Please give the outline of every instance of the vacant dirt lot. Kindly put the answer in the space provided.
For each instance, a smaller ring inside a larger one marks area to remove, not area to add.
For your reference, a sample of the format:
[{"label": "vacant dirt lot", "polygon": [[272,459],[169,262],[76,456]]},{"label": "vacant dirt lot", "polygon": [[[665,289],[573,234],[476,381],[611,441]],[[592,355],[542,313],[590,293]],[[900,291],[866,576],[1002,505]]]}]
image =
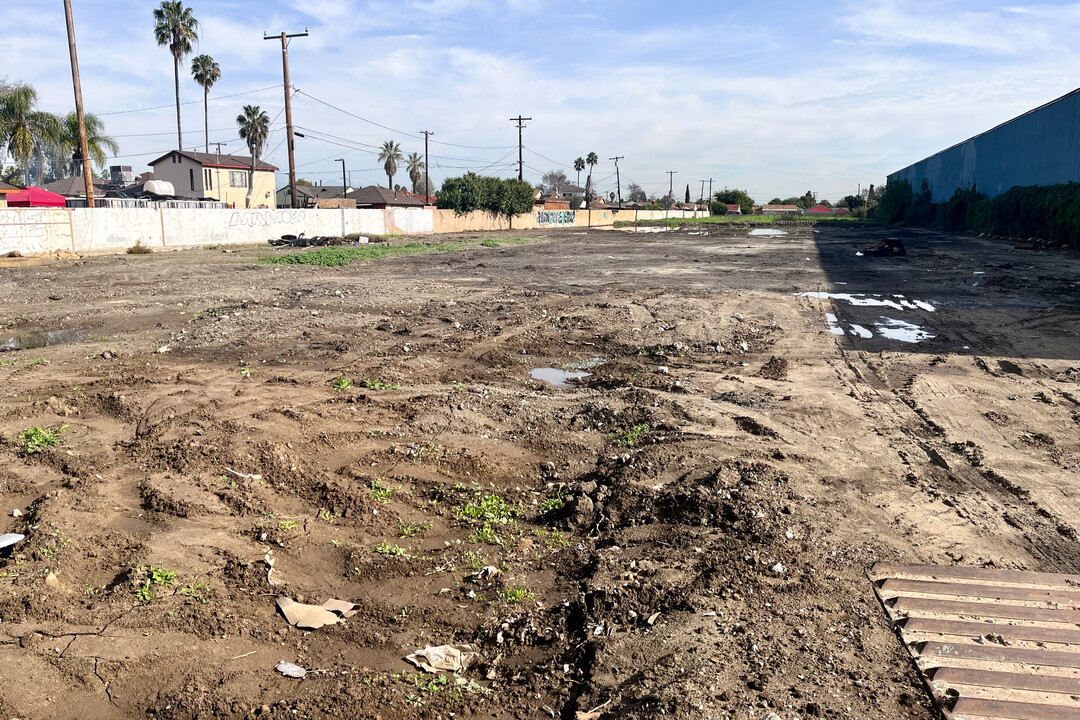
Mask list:
[{"label": "vacant dirt lot", "polygon": [[[24,542],[0,552],[0,718],[577,718],[764,718],[932,718],[936,711],[874,597],[865,569],[881,559],[1075,572],[1080,555],[1080,264],[1075,257],[1021,250],[1000,241],[861,227],[820,227],[767,238],[733,228],[661,234],[538,232],[525,244],[442,253],[355,263],[345,268],[278,267],[255,262],[289,249],[201,250],[78,260],[0,271],[0,321],[26,346],[30,331],[74,330],[47,347],[0,352],[0,531],[26,534]],[[274,604],[280,595],[319,605],[331,597],[358,603],[358,613],[341,623],[306,632],[289,626]],[[424,674],[402,659],[417,648],[470,643],[483,661],[459,676]],[[573,365],[591,374],[569,390],[530,378],[530,370]],[[910,255],[885,259],[855,255],[889,235],[902,237]],[[287,678],[273,669],[282,659],[308,669],[306,680]]]}]

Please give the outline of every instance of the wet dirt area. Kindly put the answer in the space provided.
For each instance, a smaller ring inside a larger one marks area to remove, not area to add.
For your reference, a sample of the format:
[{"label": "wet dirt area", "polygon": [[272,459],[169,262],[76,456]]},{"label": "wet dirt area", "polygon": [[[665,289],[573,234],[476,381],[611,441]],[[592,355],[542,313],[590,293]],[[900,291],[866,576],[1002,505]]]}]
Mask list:
[{"label": "wet dirt area", "polygon": [[[1080,557],[1080,261],[1067,255],[1019,250],[1003,241],[873,227],[784,225],[783,235],[720,227],[657,233],[536,231],[528,243],[488,249],[473,235],[464,251],[360,262],[340,268],[259,264],[291,248],[201,249],[141,256],[97,257],[0,270],[0,533],[26,536],[0,550],[0,717],[9,718],[740,718],[933,718],[938,713],[875,597],[865,572],[878,560],[1073,572]],[[277,606],[280,597],[318,606],[333,598],[356,604],[351,616],[312,631],[292,627]],[[467,644],[479,661],[462,672],[426,673],[403,659],[418,649]],[[876,259],[855,254],[891,236],[902,237],[908,256]]]}]

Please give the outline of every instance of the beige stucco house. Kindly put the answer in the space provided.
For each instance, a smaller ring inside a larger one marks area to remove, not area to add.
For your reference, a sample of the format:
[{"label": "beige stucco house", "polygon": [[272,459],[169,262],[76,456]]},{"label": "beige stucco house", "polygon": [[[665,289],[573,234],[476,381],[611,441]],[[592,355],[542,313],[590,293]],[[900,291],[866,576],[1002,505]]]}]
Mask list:
[{"label": "beige stucco house", "polygon": [[[173,151],[149,163],[153,170],[155,179],[171,182],[178,197],[218,200],[236,208],[245,208],[251,174],[251,157],[182,151]],[[252,186],[251,208],[276,208],[275,185],[275,173],[278,168],[260,160],[257,165]]]},{"label": "beige stucco house", "polygon": [[0,181],[0,208],[7,208],[7,194],[18,192],[19,189]]}]

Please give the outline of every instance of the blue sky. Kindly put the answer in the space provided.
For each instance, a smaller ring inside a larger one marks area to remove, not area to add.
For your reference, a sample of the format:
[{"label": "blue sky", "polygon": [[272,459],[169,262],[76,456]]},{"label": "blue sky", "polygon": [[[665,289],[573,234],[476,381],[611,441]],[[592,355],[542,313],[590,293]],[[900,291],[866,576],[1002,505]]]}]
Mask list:
[{"label": "blue sky", "polygon": [[[526,179],[537,183],[546,170],[561,168],[573,179],[572,160],[594,150],[603,160],[594,172],[599,190],[614,190],[613,155],[622,155],[622,186],[635,181],[652,194],[667,191],[667,170],[674,170],[678,196],[688,183],[695,198],[703,180],[748,190],[760,202],[812,190],[833,201],[887,174],[1080,86],[1080,53],[1074,40],[1080,30],[1080,4],[909,0],[801,3],[767,0],[739,4],[597,0],[259,0],[185,1],[203,25],[198,50],[218,60],[224,76],[210,94],[210,139],[232,152],[245,153],[233,121],[245,103],[258,104],[275,120],[265,159],[287,169],[279,42],[263,41],[263,32],[311,31],[290,45],[295,126],[308,137],[296,139],[298,177],[340,185],[340,156],[345,158],[353,186],[387,182],[372,149],[393,138],[407,152],[424,150],[419,130],[433,130],[432,175],[435,180],[472,170],[515,176],[517,131],[510,116],[533,116],[525,131]],[[176,146],[171,55],[153,41],[152,1],[73,0],[86,108],[102,116],[122,147],[116,163],[145,170],[146,162]],[[66,113],[73,105],[61,2],[7,3],[0,42],[1,76],[35,85],[42,109]],[[181,84],[185,147],[203,149],[202,93],[184,67]]]}]

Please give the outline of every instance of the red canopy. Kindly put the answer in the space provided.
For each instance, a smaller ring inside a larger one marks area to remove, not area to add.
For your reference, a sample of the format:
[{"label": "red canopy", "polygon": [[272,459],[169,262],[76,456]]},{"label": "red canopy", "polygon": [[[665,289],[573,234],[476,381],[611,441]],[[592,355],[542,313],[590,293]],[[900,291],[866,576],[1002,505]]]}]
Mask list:
[{"label": "red canopy", "polygon": [[9,207],[66,207],[66,200],[64,196],[36,187],[30,187],[17,192],[7,194],[7,203]]}]

